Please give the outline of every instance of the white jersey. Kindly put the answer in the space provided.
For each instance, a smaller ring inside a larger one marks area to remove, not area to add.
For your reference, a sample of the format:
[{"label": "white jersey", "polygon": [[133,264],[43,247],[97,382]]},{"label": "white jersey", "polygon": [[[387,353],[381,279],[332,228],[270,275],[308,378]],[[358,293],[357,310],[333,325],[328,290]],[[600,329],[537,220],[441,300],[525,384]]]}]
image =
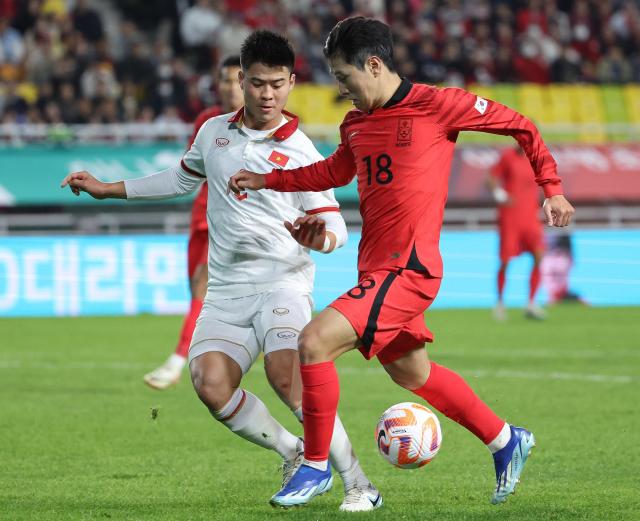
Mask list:
[{"label": "white jersey", "polygon": [[207,217],[209,232],[208,274],[208,297],[213,299],[241,297],[279,288],[293,288],[303,292],[312,292],[315,267],[308,250],[295,241],[284,226],[284,220],[292,222],[301,215],[340,211],[332,190],[321,192],[277,192],[270,190],[248,191],[240,196],[228,192],[228,179],[242,168],[256,172],[268,172],[275,168],[295,168],[324,160],[311,141],[298,127],[298,118],[288,112],[278,128],[263,133],[242,127],[242,108],[239,112],[211,118],[200,128],[193,144],[182,160],[181,167],[184,172],[206,178],[208,185]]}]

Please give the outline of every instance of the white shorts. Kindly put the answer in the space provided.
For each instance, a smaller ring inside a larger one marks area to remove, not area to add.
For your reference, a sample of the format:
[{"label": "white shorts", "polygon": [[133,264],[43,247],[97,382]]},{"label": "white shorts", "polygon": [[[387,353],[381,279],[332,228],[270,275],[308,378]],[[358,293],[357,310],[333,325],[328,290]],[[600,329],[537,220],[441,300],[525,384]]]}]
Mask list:
[{"label": "white shorts", "polygon": [[310,320],[312,312],[312,301],[309,294],[290,289],[279,289],[245,297],[227,299],[205,300],[194,331],[189,352],[189,363],[197,357],[207,352],[223,352],[236,361],[245,375],[262,350],[265,354],[284,349],[297,350],[299,333]]}]

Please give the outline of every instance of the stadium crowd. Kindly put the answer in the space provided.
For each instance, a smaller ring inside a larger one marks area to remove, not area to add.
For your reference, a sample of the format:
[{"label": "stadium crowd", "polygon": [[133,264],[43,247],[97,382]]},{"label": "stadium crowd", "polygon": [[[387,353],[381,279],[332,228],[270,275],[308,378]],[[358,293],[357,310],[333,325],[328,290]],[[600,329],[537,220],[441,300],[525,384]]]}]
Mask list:
[{"label": "stadium crowd", "polygon": [[217,63],[229,54],[237,53],[241,41],[256,27],[270,28],[288,36],[297,52],[296,72],[298,80],[329,84],[332,80],[321,52],[327,32],[338,20],[356,14],[378,17],[391,24],[397,43],[396,58],[400,74],[415,81],[451,85],[532,82],[538,83],[563,82],[614,83],[640,82],[640,0],[627,0],[171,0],[0,0],[0,123],[64,123],[171,122],[192,121],[201,109],[216,101],[212,85]]}]

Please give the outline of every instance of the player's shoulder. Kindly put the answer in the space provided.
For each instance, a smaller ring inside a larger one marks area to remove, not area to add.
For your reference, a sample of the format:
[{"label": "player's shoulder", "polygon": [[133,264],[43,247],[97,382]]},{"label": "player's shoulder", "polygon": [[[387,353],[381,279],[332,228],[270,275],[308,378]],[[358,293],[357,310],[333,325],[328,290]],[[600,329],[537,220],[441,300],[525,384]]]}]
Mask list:
[{"label": "player's shoulder", "polygon": [[[219,112],[208,117],[204,117],[198,126],[196,123],[196,130],[208,130],[222,126],[228,126],[229,120],[236,114],[232,112],[223,114]],[[200,114],[204,114],[204,112]]]},{"label": "player's shoulder", "polygon": [[322,157],[316,148],[312,140],[298,127],[286,141],[287,145],[294,150],[300,155],[308,160],[316,161]]}]

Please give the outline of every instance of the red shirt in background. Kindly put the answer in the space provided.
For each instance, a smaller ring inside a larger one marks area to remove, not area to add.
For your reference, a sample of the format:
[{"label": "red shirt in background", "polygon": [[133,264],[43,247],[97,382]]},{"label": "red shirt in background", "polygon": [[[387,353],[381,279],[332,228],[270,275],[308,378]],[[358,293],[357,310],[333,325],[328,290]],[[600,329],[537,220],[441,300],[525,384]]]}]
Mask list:
[{"label": "red shirt in background", "polygon": [[539,225],[540,221],[539,215],[540,203],[538,186],[533,182],[534,174],[526,155],[518,149],[510,148],[503,151],[498,162],[491,170],[491,175],[498,180],[500,184],[509,195],[511,200],[509,204],[499,205],[498,214],[500,226],[526,227],[532,225]]}]

